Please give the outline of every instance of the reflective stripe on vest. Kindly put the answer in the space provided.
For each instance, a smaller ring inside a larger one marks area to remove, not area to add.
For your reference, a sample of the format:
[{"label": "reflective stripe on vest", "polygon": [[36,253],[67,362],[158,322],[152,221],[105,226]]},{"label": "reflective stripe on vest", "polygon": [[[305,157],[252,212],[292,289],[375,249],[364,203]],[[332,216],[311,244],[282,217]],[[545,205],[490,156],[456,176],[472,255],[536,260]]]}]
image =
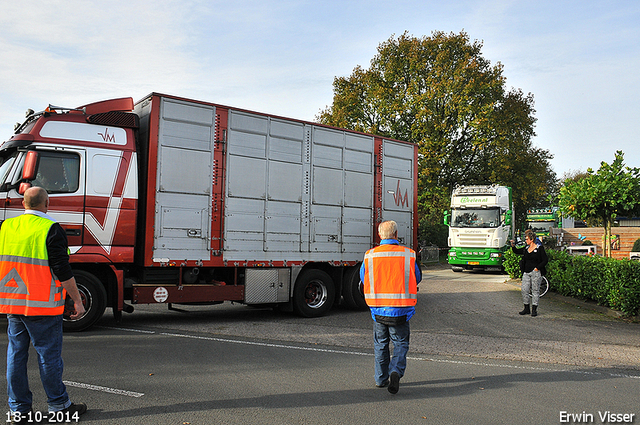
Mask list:
[{"label": "reflective stripe on vest", "polygon": [[62,285],[53,274],[49,266],[46,240],[49,230],[54,223],[50,220],[31,214],[25,214],[21,216],[6,220],[0,229],[0,313],[32,316],[43,315],[58,315],[64,312],[64,293]]},{"label": "reflective stripe on vest", "polygon": [[417,301],[417,284],[415,276],[415,252],[408,248],[397,245],[381,245],[368,251],[364,258],[365,263],[364,294],[367,304],[372,307],[403,307],[414,306]]}]

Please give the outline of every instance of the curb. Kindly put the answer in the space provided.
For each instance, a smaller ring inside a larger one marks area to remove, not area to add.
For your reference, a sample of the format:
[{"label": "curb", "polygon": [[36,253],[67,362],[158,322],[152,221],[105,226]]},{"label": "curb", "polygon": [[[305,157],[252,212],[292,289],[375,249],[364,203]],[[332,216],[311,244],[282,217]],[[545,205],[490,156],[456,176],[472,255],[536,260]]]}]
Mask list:
[{"label": "curb", "polygon": [[439,262],[430,262],[428,263],[421,263],[420,265],[422,270],[446,269],[452,267],[448,264],[442,264]]}]

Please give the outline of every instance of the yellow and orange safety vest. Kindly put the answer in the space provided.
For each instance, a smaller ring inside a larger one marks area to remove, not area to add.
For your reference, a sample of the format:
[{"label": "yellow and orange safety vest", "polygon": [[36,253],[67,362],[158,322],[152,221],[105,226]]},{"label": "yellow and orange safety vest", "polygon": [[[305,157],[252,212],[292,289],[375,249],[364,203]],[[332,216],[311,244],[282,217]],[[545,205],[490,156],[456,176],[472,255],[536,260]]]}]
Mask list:
[{"label": "yellow and orange safety vest", "polygon": [[30,316],[51,315],[59,315],[63,313],[65,292],[60,282],[53,274],[49,265],[46,238],[51,227],[55,222],[43,217],[32,214],[24,214],[17,217],[5,220],[0,228],[0,313]]}]

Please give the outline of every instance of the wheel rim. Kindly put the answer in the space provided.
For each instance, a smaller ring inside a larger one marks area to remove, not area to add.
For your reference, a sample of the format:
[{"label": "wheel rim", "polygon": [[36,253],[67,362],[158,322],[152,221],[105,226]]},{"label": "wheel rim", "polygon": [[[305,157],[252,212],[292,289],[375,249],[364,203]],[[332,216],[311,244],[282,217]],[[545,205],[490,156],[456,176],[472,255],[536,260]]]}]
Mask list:
[{"label": "wheel rim", "polygon": [[327,297],[327,289],[325,284],[321,281],[317,280],[312,280],[314,281],[309,282],[305,288],[304,295],[306,305],[311,308],[319,308],[325,304]]},{"label": "wheel rim", "polygon": [[74,311],[74,306],[73,302],[69,296],[65,303],[64,320],[67,321],[72,322],[80,320],[88,313],[91,308],[93,304],[93,298],[91,292],[82,284],[77,282],[76,285],[82,301],[82,303],[85,309],[85,314],[77,319],[70,319],[69,317],[72,311]]}]

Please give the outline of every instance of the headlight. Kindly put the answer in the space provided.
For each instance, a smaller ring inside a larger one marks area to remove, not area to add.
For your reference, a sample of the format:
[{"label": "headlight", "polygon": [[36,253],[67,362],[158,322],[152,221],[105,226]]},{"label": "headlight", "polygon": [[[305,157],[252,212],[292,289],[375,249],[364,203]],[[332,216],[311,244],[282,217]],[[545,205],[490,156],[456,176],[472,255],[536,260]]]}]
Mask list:
[{"label": "headlight", "polygon": [[448,256],[449,255],[451,257],[455,257],[456,255],[456,253],[454,252],[449,252]]},{"label": "headlight", "polygon": [[491,256],[493,258],[498,258],[502,256],[502,253],[491,253],[490,257]]}]

